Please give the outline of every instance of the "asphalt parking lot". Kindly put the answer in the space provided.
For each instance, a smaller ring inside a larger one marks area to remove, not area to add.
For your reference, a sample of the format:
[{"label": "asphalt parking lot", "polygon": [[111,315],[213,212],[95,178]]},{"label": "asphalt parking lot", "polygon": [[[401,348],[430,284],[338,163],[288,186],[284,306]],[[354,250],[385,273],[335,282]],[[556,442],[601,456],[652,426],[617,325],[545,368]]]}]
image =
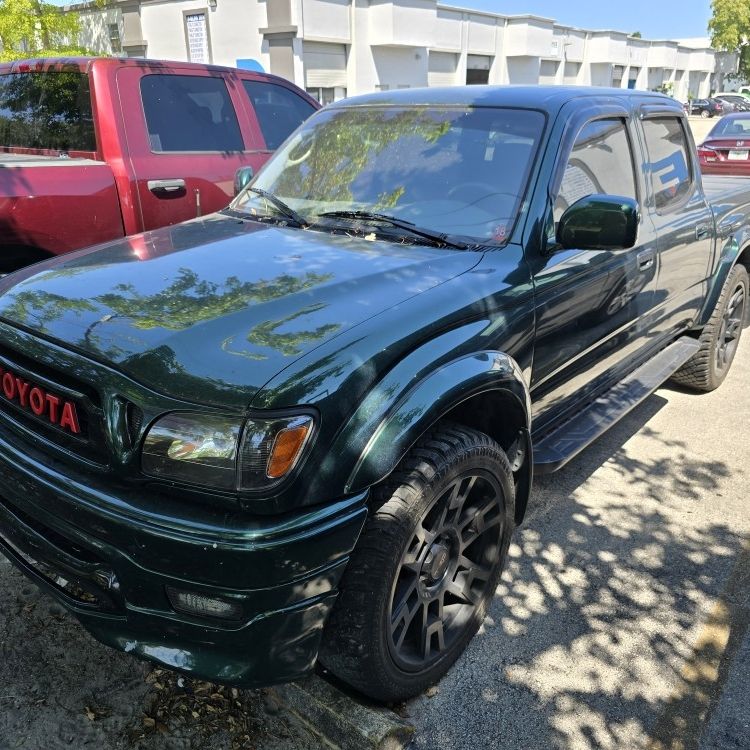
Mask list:
[{"label": "asphalt parking lot", "polygon": [[[558,474],[537,481],[529,519],[516,535],[509,564],[483,628],[462,659],[437,687],[396,710],[415,725],[413,749],[484,748],[562,749],[735,750],[750,748],[750,476],[750,330],[746,334],[728,379],[718,391],[701,396],[664,386]],[[0,750],[75,748],[164,750],[257,748],[272,750],[328,747],[314,726],[276,690],[242,692],[189,680],[147,666],[97,644],[68,616],[0,557]],[[709,129],[713,122],[696,120],[696,127]]]}]

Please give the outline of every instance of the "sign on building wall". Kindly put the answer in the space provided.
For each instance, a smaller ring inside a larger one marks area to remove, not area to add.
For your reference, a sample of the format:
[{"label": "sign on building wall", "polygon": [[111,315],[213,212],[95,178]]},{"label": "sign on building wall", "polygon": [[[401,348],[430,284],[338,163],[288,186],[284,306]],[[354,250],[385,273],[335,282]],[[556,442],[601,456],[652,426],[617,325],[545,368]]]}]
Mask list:
[{"label": "sign on building wall", "polygon": [[205,13],[185,14],[186,33],[188,50],[188,57],[191,62],[206,63],[210,63],[207,26]]}]

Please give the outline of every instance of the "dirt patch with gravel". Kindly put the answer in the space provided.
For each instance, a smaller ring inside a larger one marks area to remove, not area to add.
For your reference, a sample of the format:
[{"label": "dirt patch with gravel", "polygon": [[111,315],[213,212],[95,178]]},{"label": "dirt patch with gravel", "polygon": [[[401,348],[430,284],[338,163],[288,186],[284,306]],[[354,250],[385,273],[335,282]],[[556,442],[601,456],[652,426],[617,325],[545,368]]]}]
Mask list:
[{"label": "dirt patch with gravel", "polygon": [[284,708],[272,691],[244,691],[192,679],[151,666],[102,645],[92,639],[74,618],[0,557],[0,750],[56,750],[60,748],[93,748],[149,750],[237,749],[298,750],[320,747],[320,739]]}]

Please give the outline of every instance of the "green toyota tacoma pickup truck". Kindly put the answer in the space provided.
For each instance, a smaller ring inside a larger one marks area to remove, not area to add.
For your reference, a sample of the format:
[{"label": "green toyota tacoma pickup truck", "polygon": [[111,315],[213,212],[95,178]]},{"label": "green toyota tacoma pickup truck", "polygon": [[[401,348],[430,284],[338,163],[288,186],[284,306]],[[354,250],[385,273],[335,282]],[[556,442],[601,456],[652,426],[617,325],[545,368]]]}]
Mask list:
[{"label": "green toyota tacoma pickup truck", "polygon": [[703,184],[681,105],[664,96],[608,89],[471,87],[390,92],[348,100],[319,111],[300,127],[223,212],[183,224],[84,250],[16,272],[0,281],[0,550],[69,609],[97,639],[118,649],[211,680],[252,687],[295,679],[321,664],[341,680],[375,699],[394,701],[417,693],[444,674],[476,632],[494,596],[514,528],[524,519],[534,473],[559,468],[668,378],[700,391],[716,388],[729,371],[742,329],[748,292],[750,187],[737,180]]}]

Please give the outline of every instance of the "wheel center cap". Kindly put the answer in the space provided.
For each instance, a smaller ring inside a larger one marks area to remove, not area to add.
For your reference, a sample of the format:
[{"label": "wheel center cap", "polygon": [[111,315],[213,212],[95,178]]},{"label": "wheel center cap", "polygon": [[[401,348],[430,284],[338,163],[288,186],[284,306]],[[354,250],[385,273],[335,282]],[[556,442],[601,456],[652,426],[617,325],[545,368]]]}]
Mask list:
[{"label": "wheel center cap", "polygon": [[442,543],[435,543],[431,548],[426,560],[425,571],[430,579],[435,582],[441,579],[444,575],[448,567],[450,559],[450,554],[446,545]]}]

